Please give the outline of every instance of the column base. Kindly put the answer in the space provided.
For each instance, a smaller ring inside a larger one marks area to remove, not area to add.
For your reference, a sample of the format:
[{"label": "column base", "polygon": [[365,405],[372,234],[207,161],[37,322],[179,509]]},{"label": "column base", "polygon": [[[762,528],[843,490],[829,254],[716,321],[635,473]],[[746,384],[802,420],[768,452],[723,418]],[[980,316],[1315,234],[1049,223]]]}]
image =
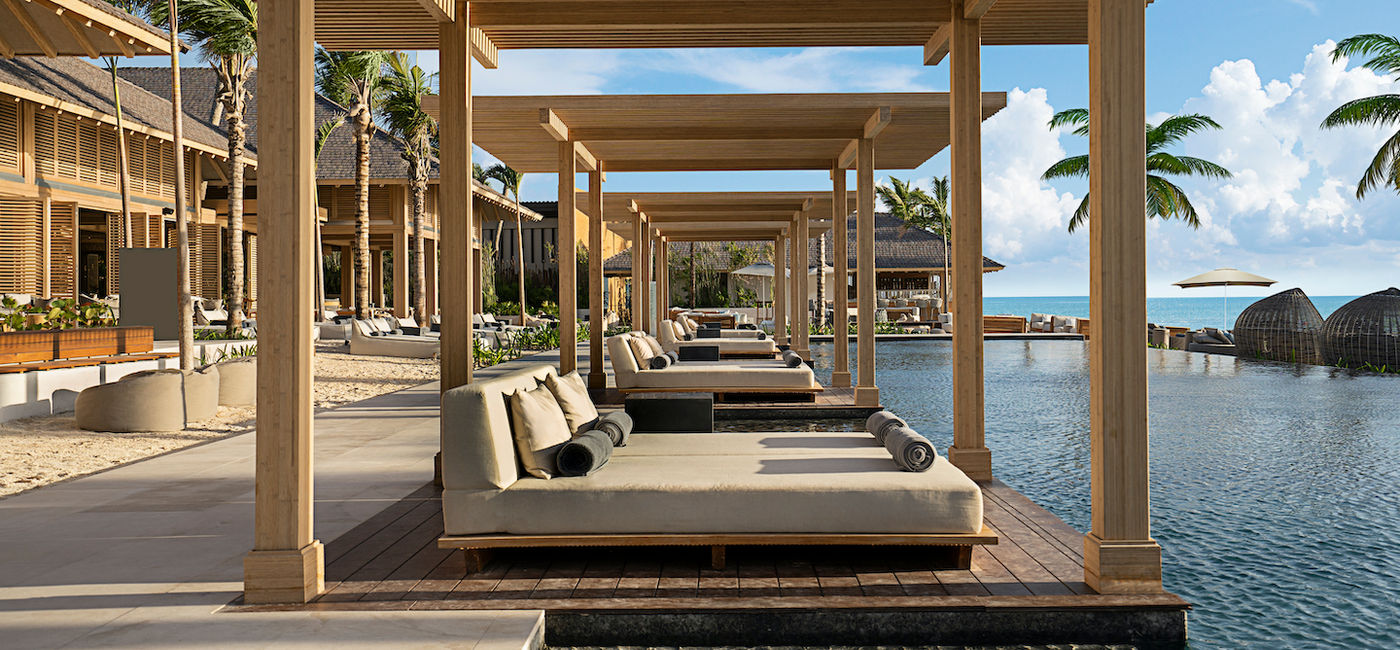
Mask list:
[{"label": "column base", "polygon": [[992,472],[990,450],[984,447],[963,449],[953,446],[948,448],[947,453],[950,462],[964,472],[967,476],[975,481],[991,481],[993,477]]},{"label": "column base", "polygon": [[834,388],[850,388],[852,379],[850,372],[843,372],[837,371],[832,374],[830,386]]},{"label": "column base", "polygon": [[775,345],[780,346],[788,345],[788,339],[784,336],[779,336],[775,335],[773,338]]},{"label": "column base", "polygon": [[1128,594],[1159,593],[1163,592],[1161,572],[1161,548],[1154,540],[1104,540],[1091,532],[1085,535],[1084,549],[1085,583],[1100,594]]},{"label": "column base", "polygon": [[435,453],[434,458],[434,470],[433,485],[439,488],[443,488],[442,456],[442,452],[440,451]]},{"label": "column base", "polygon": [[306,603],[324,592],[324,553],[322,544],[316,539],[299,550],[250,551],[244,561],[244,603],[251,604]]},{"label": "column base", "polygon": [[811,359],[810,349],[806,347],[800,348],[793,348],[801,358],[806,361],[810,361]]},{"label": "column base", "polygon": [[878,387],[857,387],[855,390],[855,403],[859,406],[878,406],[880,403],[879,391]]},{"label": "column base", "polygon": [[590,389],[597,389],[601,390],[606,388],[606,375],[601,371],[594,372],[590,372],[588,378],[588,385]]}]

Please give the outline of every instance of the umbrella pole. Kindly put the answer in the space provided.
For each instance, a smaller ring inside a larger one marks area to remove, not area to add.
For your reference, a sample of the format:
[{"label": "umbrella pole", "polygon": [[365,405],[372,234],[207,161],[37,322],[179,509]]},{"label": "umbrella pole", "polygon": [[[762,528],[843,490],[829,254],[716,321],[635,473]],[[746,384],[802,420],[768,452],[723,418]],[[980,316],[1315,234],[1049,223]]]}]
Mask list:
[{"label": "umbrella pole", "polygon": [[1223,307],[1222,330],[1229,331],[1228,320],[1228,283],[1223,286]]}]

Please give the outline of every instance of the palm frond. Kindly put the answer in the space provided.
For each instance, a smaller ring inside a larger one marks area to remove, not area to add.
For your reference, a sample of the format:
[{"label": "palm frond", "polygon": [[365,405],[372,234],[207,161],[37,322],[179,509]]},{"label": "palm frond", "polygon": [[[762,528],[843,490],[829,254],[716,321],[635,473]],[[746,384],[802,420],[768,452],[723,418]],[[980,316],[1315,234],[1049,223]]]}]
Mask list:
[{"label": "palm frond", "polygon": [[1151,171],[1186,176],[1198,176],[1217,179],[1227,179],[1232,177],[1232,173],[1221,165],[1198,158],[1187,156],[1177,156],[1163,152],[1157,152],[1149,155],[1146,161],[1146,170]]},{"label": "palm frond", "polygon": [[1336,44],[1332,54],[1332,62],[1338,62],[1342,57],[1368,56],[1373,57],[1360,65],[1376,72],[1384,74],[1400,74],[1400,40],[1395,37],[1381,34],[1361,34],[1344,39]]},{"label": "palm frond", "polygon": [[1055,163],[1043,173],[1041,178],[1046,181],[1058,178],[1081,177],[1087,177],[1089,173],[1089,155],[1078,155],[1065,158]]},{"label": "palm frond", "polygon": [[1182,220],[1195,229],[1199,229],[1201,225],[1197,212],[1184,191],[1179,187],[1164,178],[1154,175],[1147,175],[1148,216],[1166,219],[1175,218]]},{"label": "palm frond", "polygon": [[1383,186],[1400,191],[1400,132],[1396,132],[1379,149],[1358,184],[1356,195],[1358,199],[1364,199],[1366,195],[1373,190]]},{"label": "palm frond", "polygon": [[1149,127],[1146,134],[1148,151],[1153,152],[1158,151],[1168,145],[1176,143],[1187,136],[1203,130],[1220,130],[1222,126],[1208,116],[1200,114],[1173,115],[1157,125]]},{"label": "palm frond", "polygon": [[1087,137],[1089,132],[1089,114],[1088,109],[1082,108],[1065,109],[1057,113],[1052,117],[1048,124],[1050,130],[1073,127],[1072,133],[1079,136]]},{"label": "palm frond", "polygon": [[1068,232],[1073,233],[1080,227],[1087,224],[1089,217],[1089,197],[1087,193],[1075,211],[1068,225]]},{"label": "palm frond", "polygon": [[1327,116],[1320,127],[1326,129],[1348,126],[1386,126],[1400,124],[1400,94],[1386,94],[1357,99],[1345,103]]},{"label": "palm frond", "polygon": [[346,114],[340,113],[318,125],[314,145],[314,156],[318,159],[328,140],[335,130],[345,123]]}]

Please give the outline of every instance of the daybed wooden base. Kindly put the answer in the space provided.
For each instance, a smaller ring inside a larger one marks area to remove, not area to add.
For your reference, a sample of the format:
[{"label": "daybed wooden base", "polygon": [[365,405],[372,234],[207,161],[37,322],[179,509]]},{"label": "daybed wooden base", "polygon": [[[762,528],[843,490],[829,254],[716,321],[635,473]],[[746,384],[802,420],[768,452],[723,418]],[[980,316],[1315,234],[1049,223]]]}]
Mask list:
[{"label": "daybed wooden base", "polygon": [[494,549],[505,548],[677,546],[709,546],[711,550],[711,567],[717,570],[725,568],[727,546],[930,546],[949,547],[953,554],[950,568],[970,569],[972,547],[976,545],[996,545],[999,537],[986,525],[977,534],[811,534],[802,533],[762,534],[672,534],[504,535],[443,536],[438,539],[438,548],[465,550],[467,573],[482,571],[489,562]]},{"label": "daybed wooden base", "polygon": [[784,389],[755,387],[749,388],[720,388],[708,387],[668,388],[658,387],[646,388],[637,388],[617,389],[625,395],[632,393],[714,393],[717,402],[750,401],[766,398],[777,398],[765,401],[798,401],[815,402],[818,395],[826,390],[821,387],[802,389]]}]

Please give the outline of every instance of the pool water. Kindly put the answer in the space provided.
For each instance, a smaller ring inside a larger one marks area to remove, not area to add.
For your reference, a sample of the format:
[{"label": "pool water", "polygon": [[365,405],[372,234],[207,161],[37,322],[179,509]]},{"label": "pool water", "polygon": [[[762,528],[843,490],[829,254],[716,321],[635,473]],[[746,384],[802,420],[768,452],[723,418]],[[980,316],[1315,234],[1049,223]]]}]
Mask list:
[{"label": "pool water", "polygon": [[[1400,647],[1400,377],[1148,348],[1153,537],[1162,545],[1165,587],[1193,603],[1188,629],[1193,648],[1319,648]],[[1076,341],[988,341],[985,345],[987,446],[992,450],[995,475],[1080,530],[1089,528],[1089,382],[1086,344]],[[951,344],[945,341],[879,341],[877,379],[883,403],[932,440],[942,453],[952,441]],[[819,379],[829,381],[833,358],[832,344],[819,344],[812,351]]]}]

